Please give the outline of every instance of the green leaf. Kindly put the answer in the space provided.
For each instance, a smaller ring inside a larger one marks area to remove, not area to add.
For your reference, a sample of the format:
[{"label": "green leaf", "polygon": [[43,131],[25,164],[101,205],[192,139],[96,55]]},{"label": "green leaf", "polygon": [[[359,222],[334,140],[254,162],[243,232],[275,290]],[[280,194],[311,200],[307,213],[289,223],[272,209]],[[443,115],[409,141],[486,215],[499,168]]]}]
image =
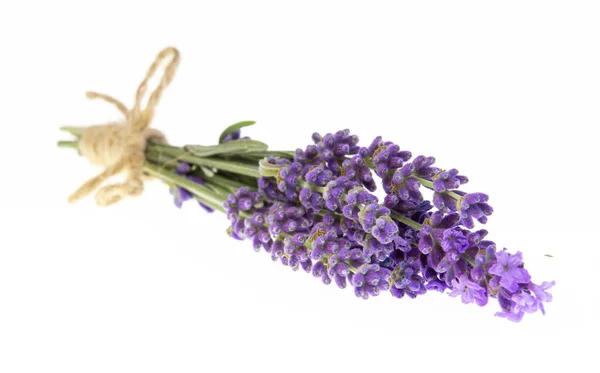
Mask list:
[{"label": "green leaf", "polygon": [[233,155],[254,152],[265,152],[268,148],[267,144],[261,142],[256,140],[246,139],[240,139],[226,142],[218,145],[209,146],[195,145],[188,145],[183,148],[197,157],[207,157],[217,155]]},{"label": "green leaf", "polygon": [[67,132],[77,137],[80,137],[85,129],[84,127],[74,127],[64,126],[66,127],[61,127],[60,130]]},{"label": "green leaf", "polygon": [[244,154],[244,156],[262,159],[263,158],[271,156],[283,158],[293,158],[295,154],[295,152],[287,151],[266,151],[262,152],[251,152]]},{"label": "green leaf", "polygon": [[235,124],[231,125],[224,130],[220,136],[219,141],[220,144],[223,143],[224,138],[230,133],[238,130],[244,127],[247,127],[255,124],[257,122],[253,121],[243,121]]}]

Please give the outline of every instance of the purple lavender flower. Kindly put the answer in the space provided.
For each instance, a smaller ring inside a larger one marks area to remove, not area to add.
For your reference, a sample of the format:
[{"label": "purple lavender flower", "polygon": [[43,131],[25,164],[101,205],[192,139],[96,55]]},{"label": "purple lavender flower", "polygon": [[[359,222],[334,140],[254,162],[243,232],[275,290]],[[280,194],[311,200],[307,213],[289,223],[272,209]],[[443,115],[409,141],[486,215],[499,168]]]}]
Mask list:
[{"label": "purple lavender flower", "polygon": [[300,162],[293,162],[292,163],[281,168],[279,175],[278,185],[278,189],[282,192],[289,192],[285,194],[289,200],[294,201],[297,197],[297,189],[301,181],[301,173],[303,166]]},{"label": "purple lavender flower", "polygon": [[351,241],[343,237],[340,237],[335,227],[326,225],[326,224],[322,222],[315,225],[312,229],[309,238],[309,243],[311,250],[311,258],[314,260],[321,260],[326,257],[337,254],[343,249],[348,250],[351,246]]},{"label": "purple lavender flower", "polygon": [[496,316],[505,318],[511,321],[516,322],[520,322],[523,317],[525,312],[523,308],[517,305],[513,299],[512,301],[513,294],[505,289],[503,288],[498,292],[497,297],[502,311],[494,313]]},{"label": "purple lavender flower", "polygon": [[420,234],[420,239],[418,244],[419,248],[423,254],[429,254],[433,249],[436,243],[442,242],[444,233],[449,229],[454,227],[460,218],[458,214],[451,214],[445,215],[440,211],[436,211],[423,223]]},{"label": "purple lavender flower", "polygon": [[541,286],[533,283],[528,283],[528,289],[535,295],[537,306],[543,314],[545,314],[545,310],[543,306],[543,302],[552,302],[552,296],[549,292],[545,291],[548,290],[555,285],[555,280],[550,282],[542,282]]},{"label": "purple lavender flower", "polygon": [[288,203],[276,202],[269,209],[267,217],[267,222],[269,225],[269,230],[274,237],[284,234],[293,234],[297,232],[309,232],[314,223],[314,216],[306,211],[303,207],[293,205]]},{"label": "purple lavender flower", "polygon": [[473,219],[477,220],[484,225],[487,221],[487,217],[493,213],[492,207],[487,203],[488,199],[488,195],[481,193],[463,194],[459,202],[459,207],[462,223],[469,229],[474,227]]},{"label": "purple lavender flower", "polygon": [[399,168],[413,156],[410,151],[401,151],[399,145],[389,142],[385,142],[377,141],[378,137],[373,143],[372,146],[377,142],[377,146],[373,149],[371,158],[374,165],[376,174],[382,178],[387,177],[389,173]]},{"label": "purple lavender flower", "polygon": [[312,274],[314,277],[321,278],[322,282],[327,285],[331,283],[333,281],[332,280],[328,273],[325,263],[322,261],[316,261],[312,267]]},{"label": "purple lavender flower", "polygon": [[[262,176],[258,180],[258,185],[259,191],[263,196],[272,201],[275,200],[285,200],[285,193],[279,190],[278,185],[278,180],[275,178]],[[287,166],[291,163],[289,159],[283,158],[278,158],[271,156],[261,161],[261,167],[265,167],[274,170],[280,171],[283,167]]]},{"label": "purple lavender flower", "polygon": [[460,295],[463,303],[467,304],[475,302],[478,306],[483,306],[487,304],[488,298],[486,292],[484,288],[478,284],[469,280],[466,275],[462,275],[457,279],[452,280],[452,289],[449,295],[455,297]]},{"label": "purple lavender flower", "polygon": [[528,284],[531,278],[528,272],[523,268],[522,253],[518,252],[513,255],[509,254],[505,249],[502,251],[498,251],[496,254],[497,263],[490,268],[489,273],[496,275],[500,277],[500,285],[506,289],[514,293],[518,290],[520,284]]},{"label": "purple lavender flower", "polygon": [[258,192],[254,192],[246,187],[241,187],[236,192],[229,195],[223,206],[231,223],[231,236],[239,240],[251,239],[255,250],[258,251],[261,247],[268,252],[272,251],[273,240],[267,226],[266,219],[267,208],[262,196]]},{"label": "purple lavender flower", "polygon": [[348,277],[349,281],[354,287],[355,295],[364,299],[368,299],[371,296],[375,296],[379,295],[381,290],[388,290],[390,287],[388,280],[391,275],[391,271],[389,269],[381,267],[377,264],[364,264],[358,268],[356,273],[351,273]]},{"label": "purple lavender flower", "polygon": [[433,176],[439,172],[439,168],[432,166],[436,162],[434,157],[419,155],[413,159],[412,164],[414,168],[414,175],[427,180],[432,180]]},{"label": "purple lavender flower", "polygon": [[[434,166],[434,157],[418,156],[411,160],[411,153],[390,142],[383,142],[379,136],[367,147],[359,147],[357,137],[345,130],[322,136],[316,132],[313,136],[314,145],[296,151],[293,159],[269,157],[260,161],[260,177],[255,184],[241,188],[227,198],[224,205],[231,224],[230,233],[236,239],[250,239],[255,250],[265,249],[273,259],[295,270],[302,268],[326,284],[333,282],[342,289],[350,282],[357,296],[365,299],[388,289],[395,298],[409,297],[413,298],[433,289],[442,292],[449,288],[451,297],[461,296],[462,302],[485,305],[490,297],[497,297],[501,310],[497,315],[518,322],[525,313],[544,312],[543,303],[551,301],[552,297],[548,292],[555,282],[544,282],[540,285],[533,284],[523,265],[521,252],[511,255],[505,250],[497,252],[494,242],[483,240],[487,234],[486,230],[470,231],[476,219],[483,224],[492,212],[487,195],[480,193],[467,193],[456,189],[469,180],[455,169],[443,171]],[[198,183],[205,182],[193,174],[190,164],[181,163],[176,172]],[[372,192],[376,189],[374,175],[380,176],[385,195],[382,205]],[[425,199],[421,191],[421,184],[433,191],[433,204]],[[186,189],[176,189],[181,202],[193,197]],[[231,133],[226,140],[239,139],[239,133]],[[430,211],[434,205],[439,211]]]},{"label": "purple lavender flower", "polygon": [[[441,211],[445,212],[450,211],[454,212],[457,211],[457,202],[455,198],[449,194],[444,192],[435,192],[433,195],[432,202],[435,207]],[[459,192],[453,191],[457,193]]]},{"label": "purple lavender flower", "polygon": [[366,149],[362,147],[362,150],[356,155],[349,159],[345,159],[342,163],[342,175],[347,177],[351,180],[357,181],[361,184],[368,190],[372,192],[376,190],[377,186],[372,174],[372,170],[367,166],[365,164],[365,159],[367,155]]},{"label": "purple lavender flower", "polygon": [[320,188],[325,187],[333,178],[333,173],[323,165],[315,165],[304,170],[306,171],[303,176],[304,184],[299,193],[299,202],[307,209],[313,211],[316,213],[320,212],[325,206],[325,201],[321,193],[317,191]]},{"label": "purple lavender flower", "polygon": [[514,322],[520,322],[522,319],[524,315],[523,311],[519,309],[514,309],[516,310],[512,310],[508,311],[504,310],[495,313],[495,316],[502,317]]},{"label": "purple lavender flower", "polygon": [[514,295],[510,298],[515,302],[515,305],[525,312],[530,313],[536,312],[538,309],[538,302],[535,297],[533,297],[530,293],[524,292],[520,292]]},{"label": "purple lavender flower", "polygon": [[173,196],[173,201],[175,205],[177,208],[181,208],[184,202],[193,199],[193,194],[186,189],[185,189],[181,187],[171,187],[170,192]]},{"label": "purple lavender flower", "polygon": [[347,283],[346,279],[350,274],[350,267],[361,266],[364,262],[361,249],[357,247],[352,248],[346,248],[342,249],[336,254],[329,256],[327,265],[329,266],[328,275],[332,277],[337,286],[341,288],[345,288]]},{"label": "purple lavender flower", "polygon": [[[504,288],[500,290],[498,297],[502,310],[501,312],[496,313],[496,316],[504,317],[513,321],[520,321],[525,313],[533,313],[539,310],[544,314],[543,302],[548,302],[552,300],[551,295],[545,291],[553,286],[555,282],[545,282],[540,286],[530,283],[525,287],[520,285],[517,291],[513,293]],[[534,293],[532,294],[530,289],[533,289]]]},{"label": "purple lavender flower", "polygon": [[390,217],[390,210],[386,207],[380,205],[376,203],[372,203],[363,207],[358,214],[359,220],[364,230],[372,235],[382,244],[387,244],[393,242],[398,235],[398,226]]},{"label": "purple lavender flower", "polygon": [[469,245],[468,239],[460,228],[454,227],[455,228],[446,229],[443,233],[441,244],[444,251],[447,252],[453,251],[459,253],[464,253]]},{"label": "purple lavender flower", "polygon": [[[426,280],[420,273],[418,258],[418,251],[412,254],[412,256],[407,253],[399,253],[397,250],[392,256],[392,257],[396,256],[402,258],[399,263],[395,264],[390,277],[391,288],[389,289],[393,297],[400,298],[406,296],[413,298],[419,295],[426,293],[427,289],[425,284]],[[399,259],[395,259],[393,262],[397,261]]]},{"label": "purple lavender flower", "polygon": [[441,172],[433,177],[433,181],[434,191],[440,193],[453,189],[457,189],[459,186],[468,182],[468,178],[466,176],[458,175],[458,170],[454,169],[449,169],[451,170]]},{"label": "purple lavender flower", "polygon": [[390,243],[397,237],[398,227],[389,216],[391,211],[387,208],[377,204],[377,198],[366,190],[359,186],[357,182],[353,181],[346,177],[340,177],[329,182],[323,195],[327,209],[336,212],[341,212],[343,216],[349,219],[360,222],[365,232],[372,235],[381,243],[386,244]]},{"label": "purple lavender flower", "polygon": [[359,150],[359,146],[357,145],[359,138],[355,135],[350,135],[350,130],[346,129],[333,134],[329,134],[322,136],[317,133],[313,133],[313,140],[318,148],[318,152],[323,160],[325,161],[327,166],[336,176],[340,176],[341,171],[342,169],[340,164],[337,160],[347,156],[357,154]]},{"label": "purple lavender flower", "polygon": [[442,293],[449,287],[444,280],[440,278],[440,274],[439,274],[432,268],[423,263],[422,268],[421,266],[421,271],[426,282],[425,285],[426,290],[430,291],[437,291]]},{"label": "purple lavender flower", "polygon": [[[470,273],[472,278],[476,281],[485,284],[485,277],[486,273],[489,273],[489,269],[496,264],[496,246],[494,242],[483,239],[488,231],[482,230],[469,240],[472,245],[476,245],[478,251],[474,258],[475,264]],[[498,285],[499,287],[499,278],[495,276],[492,278],[494,282],[498,281]],[[497,290],[497,286],[493,290]]]},{"label": "purple lavender flower", "polygon": [[222,142],[227,142],[240,139],[241,135],[241,131],[239,129],[228,133],[222,140]]},{"label": "purple lavender flower", "polygon": [[323,197],[325,201],[325,205],[328,210],[335,212],[341,212],[343,207],[347,205],[346,198],[349,191],[355,187],[359,186],[357,182],[353,181],[346,177],[342,176],[331,181],[327,184],[326,189],[323,193]]},{"label": "purple lavender flower", "polygon": [[[174,203],[176,207],[181,208],[184,202],[193,199],[193,194],[188,190],[178,186],[170,187],[170,192],[174,198]],[[192,172],[192,166],[187,163],[181,162],[176,166],[175,172],[177,175],[184,176],[188,179],[198,184],[203,185],[205,181],[200,177],[189,174]],[[208,206],[201,202],[198,202],[200,206],[208,212],[213,212],[214,210]]]},{"label": "purple lavender flower", "polygon": [[382,183],[385,192],[389,195],[394,195],[398,197],[399,201],[408,201],[416,204],[422,201],[423,197],[420,191],[420,183],[414,176],[415,170],[414,163],[408,163],[396,170],[391,178],[387,176],[383,178]]},{"label": "purple lavender flower", "polygon": [[263,199],[261,195],[257,192],[251,191],[249,187],[241,187],[234,193],[230,194],[224,204],[225,209],[229,211],[235,211],[239,210],[244,211],[249,211],[254,208],[261,207],[263,206]]},{"label": "purple lavender flower", "polygon": [[406,163],[400,168],[396,169],[391,177],[388,175],[382,178],[382,184],[386,193],[388,194],[386,205],[394,209],[400,203],[411,205],[418,205],[423,202],[424,198],[420,190],[420,182],[418,178],[429,180],[440,170],[432,166],[436,160],[432,157],[427,157],[420,155],[413,159],[412,163]]},{"label": "purple lavender flower", "polygon": [[333,160],[334,157],[341,158],[358,152],[359,148],[357,145],[359,140],[356,135],[350,135],[350,130],[347,129],[338,131],[334,134],[328,134],[322,137],[319,133],[313,133],[313,140],[321,151],[323,158],[327,161]]}]

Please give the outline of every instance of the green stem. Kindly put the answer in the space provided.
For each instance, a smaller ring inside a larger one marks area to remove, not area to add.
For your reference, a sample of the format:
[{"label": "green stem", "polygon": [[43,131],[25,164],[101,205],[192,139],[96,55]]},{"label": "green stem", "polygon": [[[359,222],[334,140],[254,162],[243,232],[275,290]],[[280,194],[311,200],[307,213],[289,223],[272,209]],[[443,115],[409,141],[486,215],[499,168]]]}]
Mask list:
[{"label": "green stem", "polygon": [[317,192],[322,194],[323,193],[327,190],[325,189],[327,188],[319,186],[312,183],[306,182],[302,182],[300,186],[300,187],[309,189],[312,191]]},{"label": "green stem", "polygon": [[417,180],[424,186],[430,189],[434,189],[434,187],[433,182],[422,178],[417,176],[412,175],[410,176],[414,178]]},{"label": "green stem", "polygon": [[216,174],[211,177],[206,177],[205,180],[219,185],[222,187],[226,188],[232,192],[238,191],[237,190],[241,187],[248,187],[251,189],[256,189],[252,187],[250,187],[244,183],[239,182],[222,176]]},{"label": "green stem", "polygon": [[291,151],[265,151],[263,152],[252,152],[244,153],[240,154],[240,156],[248,158],[256,158],[261,159],[266,157],[273,156],[283,158],[293,158],[295,154],[295,152]]},{"label": "green stem", "polygon": [[159,144],[149,144],[147,147],[147,151],[165,154],[176,158],[184,162],[208,167],[212,167],[221,170],[227,171],[238,174],[259,178],[260,176],[257,167],[237,162],[228,161],[209,157],[203,158],[194,156],[180,148]]},{"label": "green stem", "polygon": [[468,262],[474,267],[476,266],[476,263],[474,259],[468,255],[466,254],[462,254],[461,257]]},{"label": "green stem", "polygon": [[400,222],[418,231],[420,231],[422,227],[422,225],[416,222],[411,219],[404,216],[393,210],[391,210],[391,217]]},{"label": "green stem", "polygon": [[371,159],[371,157],[367,157],[365,160],[365,165],[373,170],[375,170],[376,166],[374,164]]},{"label": "green stem", "polygon": [[82,135],[85,129],[85,127],[76,127],[64,126],[66,127],[61,127],[60,130],[64,131],[78,138]]},{"label": "green stem", "polygon": [[[412,177],[419,181],[422,185],[432,190],[434,189],[434,185],[433,182],[413,175]],[[458,194],[452,191],[448,190],[447,191],[443,192],[456,200],[459,200],[463,197]]]},{"label": "green stem", "polygon": [[205,184],[217,194],[225,200],[232,192],[229,188],[224,187],[221,185],[210,180],[205,180]]},{"label": "green stem", "polygon": [[222,206],[224,199],[219,196],[220,195],[207,187],[196,183],[184,177],[169,171],[157,165],[148,163],[144,167],[144,172],[163,181],[168,184],[173,184],[181,187],[189,191],[205,204],[214,209],[225,213],[225,211]]},{"label": "green stem", "polygon": [[57,145],[59,146],[57,147],[63,148],[78,149],[78,141],[58,141]]}]

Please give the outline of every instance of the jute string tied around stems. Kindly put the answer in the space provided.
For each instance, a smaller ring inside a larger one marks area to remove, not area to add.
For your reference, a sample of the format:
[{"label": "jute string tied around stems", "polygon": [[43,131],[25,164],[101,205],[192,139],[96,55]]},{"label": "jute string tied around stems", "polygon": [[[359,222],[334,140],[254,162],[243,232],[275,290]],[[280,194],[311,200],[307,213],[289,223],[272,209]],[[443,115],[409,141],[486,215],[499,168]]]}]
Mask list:
[{"label": "jute string tied around stems", "polygon": [[[79,142],[80,153],[93,164],[101,166],[105,168],[103,172],[87,181],[75,192],[69,198],[69,202],[73,202],[91,193],[99,187],[106,179],[123,171],[128,173],[123,183],[104,186],[97,191],[95,198],[98,206],[107,206],[115,203],[127,197],[140,195],[143,191],[143,169],[145,162],[145,152],[146,144],[149,140],[166,143],[166,138],[160,131],[149,128],[155,108],[159,101],[163,92],[173,79],[180,57],[177,49],[170,47],[160,52],[150,67],[145,77],[138,87],[134,107],[130,110],[118,100],[110,96],[93,92],[87,92],[87,97],[91,99],[102,99],[114,105],[124,114],[125,118],[123,122],[92,126],[85,128]],[[141,108],[142,101],[147,90],[148,82],[155,73],[161,63],[170,56],[170,61],[165,67],[164,72],[156,89],[150,94],[145,108]]]}]

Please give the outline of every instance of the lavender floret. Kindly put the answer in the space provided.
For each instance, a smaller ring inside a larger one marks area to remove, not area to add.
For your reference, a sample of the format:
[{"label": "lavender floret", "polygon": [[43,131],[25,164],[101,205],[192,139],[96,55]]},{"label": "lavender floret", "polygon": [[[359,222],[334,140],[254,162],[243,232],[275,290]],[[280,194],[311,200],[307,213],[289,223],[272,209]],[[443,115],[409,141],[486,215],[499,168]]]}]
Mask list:
[{"label": "lavender floret", "polygon": [[462,275],[457,279],[452,280],[452,290],[448,295],[455,297],[460,295],[463,303],[467,304],[475,302],[478,306],[482,306],[486,305],[488,301],[488,297],[484,288],[478,284],[469,280],[466,275]]},{"label": "lavender floret", "polygon": [[[170,193],[173,195],[175,207],[181,208],[184,202],[188,201],[193,199],[193,194],[188,190],[182,187],[178,186],[170,187]],[[180,162],[175,169],[175,174],[186,177],[187,179],[203,186],[204,180],[199,176],[191,174],[193,170],[191,165],[184,162]],[[208,212],[212,212],[215,210],[200,201],[197,202],[202,208]]]},{"label": "lavender floret", "polygon": [[375,296],[379,295],[381,290],[388,290],[390,287],[388,280],[391,275],[391,271],[389,269],[381,267],[377,264],[365,264],[358,268],[357,273],[351,273],[348,277],[349,281],[354,287],[355,296],[365,299],[367,299],[371,296]]},{"label": "lavender floret", "polygon": [[506,250],[496,252],[497,263],[490,268],[489,273],[500,276],[500,285],[511,292],[515,292],[519,289],[519,284],[525,284],[529,283],[531,279],[529,273],[523,268],[522,253],[518,252],[513,255],[509,254]]}]

